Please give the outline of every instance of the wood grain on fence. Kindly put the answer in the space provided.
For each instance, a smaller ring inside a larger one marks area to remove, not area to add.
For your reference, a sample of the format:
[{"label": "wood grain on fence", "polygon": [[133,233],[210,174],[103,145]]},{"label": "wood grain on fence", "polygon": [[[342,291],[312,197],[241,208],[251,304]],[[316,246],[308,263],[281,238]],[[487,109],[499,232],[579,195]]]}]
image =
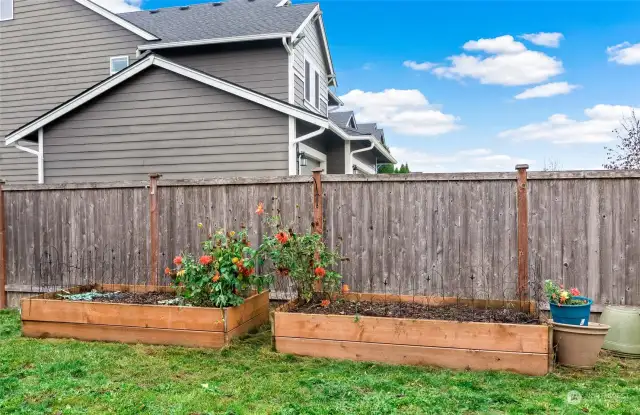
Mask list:
[{"label": "wood grain on fence", "polygon": [[[340,245],[341,254],[348,259],[338,266],[353,291],[392,294],[514,299],[517,291],[517,174],[505,173],[422,174],[366,176],[356,175],[322,176],[325,241],[331,246]],[[7,287],[19,292],[30,286],[34,292],[91,282],[144,284],[150,282],[149,182],[122,183],[16,186],[5,186],[6,250]],[[597,303],[640,304],[640,172],[584,172],[529,172],[527,185],[529,214],[528,239],[530,281],[551,278],[580,288]],[[311,177],[248,179],[158,180],[158,276],[181,251],[197,252],[204,237],[220,229],[237,230],[245,226],[252,242],[256,245],[267,230],[263,218],[254,213],[258,202],[264,203],[265,216],[280,214],[283,223],[298,231],[311,229],[313,221],[313,187]]]}]

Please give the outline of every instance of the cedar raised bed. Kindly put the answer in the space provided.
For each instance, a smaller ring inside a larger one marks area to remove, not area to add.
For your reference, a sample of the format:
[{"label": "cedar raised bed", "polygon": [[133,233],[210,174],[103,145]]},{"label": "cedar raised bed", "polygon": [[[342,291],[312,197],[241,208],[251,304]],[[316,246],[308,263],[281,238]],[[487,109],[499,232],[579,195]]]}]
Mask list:
[{"label": "cedar raised bed", "polygon": [[[280,352],[297,355],[412,365],[426,365],[465,370],[504,370],[530,375],[546,375],[550,367],[550,339],[552,331],[548,325],[462,322],[454,321],[415,319],[327,314],[306,314],[298,312],[287,312],[295,304],[289,303],[276,310],[272,317],[272,332],[275,349]],[[459,303],[461,299],[405,296],[386,296],[366,294],[348,294],[346,300],[380,302],[385,301],[419,302],[436,306]],[[503,307],[505,303],[501,301],[464,300],[478,308]],[[534,310],[534,303],[525,303],[528,311]],[[510,305],[520,307],[522,303],[513,301]]]},{"label": "cedar raised bed", "polygon": [[[56,299],[56,293],[49,293],[21,300],[22,331],[24,336],[39,338],[71,338],[88,341],[103,341],[196,347],[220,348],[228,344],[231,339],[260,326],[269,320],[269,292],[263,292],[249,297],[240,306],[225,308],[186,307],[182,306],[125,304],[84,301],[69,301]],[[173,292],[172,288],[166,287],[119,285],[102,284],[92,287],[100,291],[109,292]],[[81,287],[76,287],[66,292],[77,293],[82,291]]]}]

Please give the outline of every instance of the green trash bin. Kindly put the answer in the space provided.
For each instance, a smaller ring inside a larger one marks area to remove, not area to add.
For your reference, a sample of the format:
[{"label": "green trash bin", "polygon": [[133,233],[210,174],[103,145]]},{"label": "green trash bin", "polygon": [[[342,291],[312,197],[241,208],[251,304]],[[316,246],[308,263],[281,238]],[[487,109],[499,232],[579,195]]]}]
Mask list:
[{"label": "green trash bin", "polygon": [[640,307],[612,306],[607,306],[601,316],[599,322],[610,326],[610,330],[605,338],[603,349],[609,350],[612,354],[623,357],[636,358],[640,358]]}]

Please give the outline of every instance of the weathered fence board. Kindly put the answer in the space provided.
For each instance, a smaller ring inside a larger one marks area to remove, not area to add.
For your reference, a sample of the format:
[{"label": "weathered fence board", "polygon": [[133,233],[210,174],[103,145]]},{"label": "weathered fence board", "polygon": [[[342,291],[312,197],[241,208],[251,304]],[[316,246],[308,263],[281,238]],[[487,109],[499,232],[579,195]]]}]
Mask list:
[{"label": "weathered fence board", "polygon": [[[325,241],[331,246],[338,245],[347,259],[338,266],[353,291],[394,294],[509,299],[517,297],[517,234],[516,171],[509,173],[422,174],[367,176],[322,176]],[[23,186],[4,186],[7,252],[7,288],[14,291],[38,291],[95,282],[149,284],[150,268],[149,204],[148,182]],[[640,304],[640,172],[532,172],[528,173],[529,271],[531,281],[551,278],[581,289],[600,304]],[[313,188],[310,176],[258,179],[159,180],[159,250],[158,273],[161,283],[167,283],[162,271],[182,250],[197,251],[203,238],[217,230],[246,228],[254,245],[268,229],[255,211],[258,202],[264,202],[265,216],[279,214],[283,222],[297,231],[311,229],[313,218]]]}]

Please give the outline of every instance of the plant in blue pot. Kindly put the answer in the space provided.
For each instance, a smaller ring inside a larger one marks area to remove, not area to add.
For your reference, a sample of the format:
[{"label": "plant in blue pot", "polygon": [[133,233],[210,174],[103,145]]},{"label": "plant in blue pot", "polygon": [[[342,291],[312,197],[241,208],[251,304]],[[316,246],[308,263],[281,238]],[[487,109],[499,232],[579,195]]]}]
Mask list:
[{"label": "plant in blue pot", "polygon": [[593,300],[580,295],[580,291],[577,288],[565,289],[563,285],[559,285],[550,280],[546,280],[544,288],[545,293],[548,298],[553,321],[557,323],[584,326],[588,326],[591,307]]}]

